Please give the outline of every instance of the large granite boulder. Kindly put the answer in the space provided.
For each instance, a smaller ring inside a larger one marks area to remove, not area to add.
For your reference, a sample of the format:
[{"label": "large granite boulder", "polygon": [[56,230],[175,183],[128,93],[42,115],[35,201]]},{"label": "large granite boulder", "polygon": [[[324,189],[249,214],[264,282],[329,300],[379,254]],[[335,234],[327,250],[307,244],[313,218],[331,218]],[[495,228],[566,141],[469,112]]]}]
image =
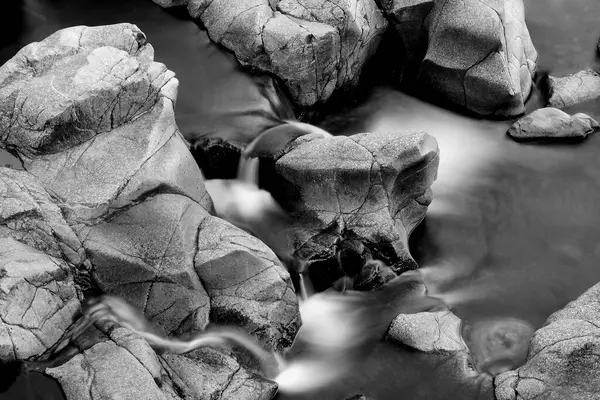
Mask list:
[{"label": "large granite boulder", "polygon": [[525,112],[524,104],[531,90],[532,77],[536,67],[537,53],[532,44],[524,19],[524,8],[522,0],[474,0],[458,1],[434,0],[434,6],[426,20],[427,48],[419,70],[419,80],[424,88],[469,111],[486,116],[516,116]]},{"label": "large granite boulder", "polygon": [[600,350],[600,284],[598,283],[577,299],[568,304],[565,308],[551,315],[544,326],[535,333],[531,341],[526,364],[515,370],[504,373],[496,377],[495,382],[497,399],[502,400],[553,399],[588,400],[596,399],[600,390],[600,359],[598,355]]},{"label": "large granite boulder", "polygon": [[302,136],[293,141],[275,157],[274,168],[275,174],[270,181],[270,189],[276,199],[282,199],[281,203],[286,204],[295,219],[302,222],[303,228],[294,233],[298,254],[311,261],[335,260],[336,250],[340,244],[347,240],[361,241],[370,251],[373,258],[382,260],[397,273],[417,267],[408,250],[408,238],[413,229],[422,221],[431,199],[430,187],[437,175],[438,149],[436,140],[423,131],[403,134],[381,133],[359,134],[351,136],[325,137],[318,133]]},{"label": "large granite boulder", "polygon": [[[26,172],[0,170],[0,238],[9,238],[38,249],[49,257],[62,258],[67,264],[40,264],[40,277],[30,277],[27,270],[11,274],[7,288],[18,287],[22,294],[12,291],[14,299],[28,305],[31,297],[47,300],[34,322],[29,314],[10,315],[9,323],[30,332],[18,333],[25,341],[14,354],[18,358],[40,352],[55,343],[69,325],[79,304],[76,294],[107,292],[124,297],[168,333],[185,334],[200,330],[210,323],[237,325],[269,347],[280,352],[289,347],[299,326],[298,307],[289,274],[271,250],[258,239],[214,216],[213,203],[205,189],[199,169],[175,123],[173,110],[178,84],[173,72],[153,60],[153,49],[136,25],[119,24],[101,27],[77,27],[60,30],[41,42],[29,44],[0,69],[0,145],[22,158]],[[142,366],[127,368],[128,362],[115,366],[124,353],[123,346],[104,343],[90,360],[95,378],[106,375],[98,392],[110,397],[112,375],[120,375],[124,391],[146,369]],[[235,374],[241,385],[228,386],[232,367],[214,379],[225,383],[201,389],[220,399],[225,390],[249,392],[254,383],[262,385],[255,376]],[[71,378],[91,373],[84,368],[55,374],[74,399],[91,392]],[[161,398],[161,390],[148,386],[142,398]],[[67,306],[42,295],[47,284]],[[44,336],[50,328],[54,329],[50,338],[41,337],[38,343],[32,343],[39,330]],[[87,286],[69,283],[70,276],[83,277]],[[73,368],[82,368],[82,360],[75,360]],[[72,291],[62,294],[62,284]],[[104,353],[122,354],[112,359]],[[189,397],[201,396],[191,390]],[[140,380],[142,386],[150,375]]]},{"label": "large granite boulder", "polygon": [[[367,60],[374,52],[387,26],[387,21],[381,14],[374,0],[281,0],[277,1],[263,0],[186,0],[187,6],[191,16],[202,21],[212,40],[233,51],[241,64],[274,74],[281,79],[289,91],[295,104],[302,107],[309,107],[327,100],[335,90],[352,86],[356,83],[362,68]],[[160,5],[169,6],[179,2],[156,1]]]},{"label": "large granite boulder", "polygon": [[548,104],[550,107],[563,108],[573,106],[588,101],[595,100],[600,98],[600,72],[592,70],[586,70],[562,77],[557,77],[549,76],[548,81],[550,93],[549,94]]},{"label": "large granite boulder", "polygon": [[556,108],[546,107],[537,110],[517,120],[509,129],[507,134],[516,140],[564,139],[584,139],[589,135],[600,129],[600,124],[588,115],[581,113],[570,115]]}]

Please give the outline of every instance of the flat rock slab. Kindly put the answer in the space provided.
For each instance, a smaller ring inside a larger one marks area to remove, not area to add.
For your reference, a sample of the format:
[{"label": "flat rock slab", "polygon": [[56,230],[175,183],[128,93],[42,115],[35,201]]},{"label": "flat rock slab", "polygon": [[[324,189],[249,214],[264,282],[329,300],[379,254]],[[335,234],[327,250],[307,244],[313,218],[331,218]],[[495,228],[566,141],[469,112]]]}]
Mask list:
[{"label": "flat rock slab", "polygon": [[588,115],[581,113],[570,115],[556,108],[545,107],[534,111],[516,121],[509,129],[507,134],[516,140],[557,139],[584,139],[589,135],[600,129],[600,124]]},{"label": "flat rock slab", "polygon": [[564,108],[600,98],[600,73],[593,70],[586,70],[562,77],[557,77],[549,76],[548,81],[550,89],[550,96],[548,100],[548,106],[558,108]]},{"label": "flat rock slab", "polygon": [[586,400],[597,399],[600,391],[600,284],[597,284],[561,310],[551,315],[544,326],[535,333],[532,339],[526,364],[515,370],[498,375],[495,380],[495,393],[499,400],[555,399]]},{"label": "flat rock slab", "polygon": [[476,0],[458,1],[434,0],[434,6],[426,20],[427,49],[419,71],[419,79],[424,88],[441,95],[450,102],[480,115],[517,116],[525,112],[524,103],[530,93],[532,79],[538,57],[525,23],[523,0]]}]

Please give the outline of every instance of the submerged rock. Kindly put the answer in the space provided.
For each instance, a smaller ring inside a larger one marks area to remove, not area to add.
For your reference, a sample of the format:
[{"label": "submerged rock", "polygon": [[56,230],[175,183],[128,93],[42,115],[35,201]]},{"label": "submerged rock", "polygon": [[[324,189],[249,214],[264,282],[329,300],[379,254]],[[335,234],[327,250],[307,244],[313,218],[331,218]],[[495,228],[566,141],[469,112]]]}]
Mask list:
[{"label": "submerged rock", "polygon": [[[282,0],[275,2],[267,0],[186,0],[188,11],[193,18],[199,18],[207,30],[212,40],[233,51],[240,63],[277,76],[285,84],[297,106],[308,107],[327,100],[335,90],[353,86],[357,81],[363,65],[374,52],[387,26],[387,21],[380,13],[374,0],[334,1],[314,0]],[[158,4],[165,4],[159,0]]]},{"label": "submerged rock", "polygon": [[481,320],[467,326],[463,333],[465,339],[474,359],[478,371],[488,373],[493,376],[522,365],[525,361],[530,340],[534,330],[533,326],[527,322],[519,319],[507,317],[498,317]]},{"label": "submerged rock", "polygon": [[530,93],[533,75],[538,57],[525,23],[523,0],[517,0],[474,0],[460,1],[434,0],[434,6],[426,21],[427,40],[428,46],[419,71],[419,80],[428,90],[441,95],[447,100],[479,115],[516,116],[525,112],[524,103]]},{"label": "submerged rock", "polygon": [[600,98],[600,73],[593,70],[585,70],[573,74],[562,77],[557,77],[549,76],[548,81],[550,93],[550,97],[547,104],[551,107],[564,108],[576,105],[588,101]]},{"label": "submerged rock", "polygon": [[[0,170],[0,240],[17,240],[44,252],[40,257],[66,259],[50,262],[52,268],[28,276],[28,269],[1,279],[8,285],[20,288],[9,302],[33,303],[30,311],[7,316],[2,342],[5,353],[20,358],[44,351],[64,333],[79,306],[74,278],[91,275],[86,290],[122,296],[168,333],[183,334],[202,329],[209,323],[237,325],[261,340],[268,348],[281,351],[290,346],[298,327],[298,306],[289,275],[272,251],[258,239],[214,216],[213,202],[205,189],[199,169],[175,123],[173,111],[178,82],[164,65],[153,61],[153,51],[142,32],[132,24],[91,27],[82,26],[61,30],[39,43],[29,44],[0,69],[0,145],[21,156],[26,172]],[[166,392],[154,383],[160,370],[148,348],[132,356],[127,344],[103,341],[53,371],[71,399],[123,397],[134,392],[143,398],[179,398],[180,391]],[[236,394],[248,393],[247,398],[269,398],[273,385],[250,373],[242,373],[235,360],[241,353],[232,351],[231,368],[219,372],[190,360],[211,380],[222,383],[186,388],[186,397],[207,396],[213,398],[235,398]],[[18,256],[37,266],[37,249]],[[151,358],[152,369],[140,357]],[[13,325],[19,327],[18,338],[13,335]],[[55,296],[65,303],[61,309]]]},{"label": "submerged rock", "polygon": [[581,400],[596,399],[600,390],[600,359],[598,355],[600,350],[600,284],[598,283],[577,299],[568,304],[565,308],[551,315],[544,326],[533,334],[526,364],[515,370],[498,375],[495,380],[495,392],[498,400],[533,399],[560,399]]},{"label": "submerged rock", "polygon": [[558,109],[548,107],[536,110],[516,121],[508,130],[508,135],[517,140],[554,139],[583,139],[600,128],[599,123],[586,114],[578,113],[572,116]]}]

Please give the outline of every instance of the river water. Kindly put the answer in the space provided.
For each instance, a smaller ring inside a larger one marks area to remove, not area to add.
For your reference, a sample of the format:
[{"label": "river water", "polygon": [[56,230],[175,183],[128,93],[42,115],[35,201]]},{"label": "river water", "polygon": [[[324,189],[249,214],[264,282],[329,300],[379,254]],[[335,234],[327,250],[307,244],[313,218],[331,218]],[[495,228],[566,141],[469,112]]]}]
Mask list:
[{"label": "river water", "polygon": [[[465,322],[465,326],[473,328],[503,318],[517,318],[536,328],[540,327],[548,316],[600,280],[600,201],[600,137],[593,136],[579,145],[524,145],[514,143],[504,135],[509,123],[474,120],[447,111],[381,86],[347,115],[333,115],[324,121],[331,130],[343,134],[380,130],[401,131],[408,129],[424,130],[438,138],[441,154],[439,177],[433,187],[434,199],[424,223],[411,238],[412,253],[423,268],[423,277],[432,293],[444,299]],[[180,85],[175,117],[183,134],[204,133],[243,134],[244,126],[269,124],[261,111],[269,110],[259,90],[249,77],[240,72],[231,56],[209,42],[206,34],[181,14],[164,11],[147,0],[107,1],[75,0],[24,0],[20,16],[8,19],[21,24],[17,30],[4,24],[0,63],[4,62],[29,42],[40,40],[61,28],[80,24],[99,25],[120,22],[134,22],[145,32],[156,53],[155,58],[176,72]],[[468,384],[448,378],[460,359],[428,356],[382,342],[374,346],[370,355],[362,354],[351,373],[327,390],[305,398],[340,398],[362,392],[384,399],[397,397],[399,391],[411,399],[456,399],[491,398],[488,390],[480,391],[479,380]],[[535,46],[540,54],[540,67],[558,75],[573,73],[586,68],[600,68],[595,48],[600,32],[600,3],[596,0],[525,0],[528,26]],[[583,111],[600,119],[600,101],[581,105],[570,111]],[[18,161],[0,152],[0,165],[9,164],[18,167]],[[354,122],[341,124],[336,128],[336,122],[346,119]]]}]

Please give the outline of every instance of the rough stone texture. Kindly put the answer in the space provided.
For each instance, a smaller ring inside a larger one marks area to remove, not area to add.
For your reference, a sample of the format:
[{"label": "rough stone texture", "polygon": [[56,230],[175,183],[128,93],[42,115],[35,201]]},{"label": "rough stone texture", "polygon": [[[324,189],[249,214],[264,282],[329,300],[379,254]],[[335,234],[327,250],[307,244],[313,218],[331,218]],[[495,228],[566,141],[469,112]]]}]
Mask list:
[{"label": "rough stone texture", "polygon": [[277,385],[272,381],[267,380],[244,369],[235,359],[220,352],[208,348],[195,351],[186,357],[170,355],[161,356],[164,368],[183,397],[193,395],[197,398],[211,398],[217,394],[217,398],[225,400],[248,400],[252,399],[269,400],[275,396]]},{"label": "rough stone texture", "polygon": [[75,267],[84,266],[88,269],[85,252],[79,239],[64,219],[61,211],[39,181],[27,172],[14,170],[9,168],[0,168],[0,238],[12,238],[51,256],[60,259],[65,259]]},{"label": "rough stone texture", "polygon": [[544,326],[535,333],[531,342],[526,364],[516,370],[507,372],[496,377],[496,395],[499,400],[555,399],[586,400],[597,399],[600,392],[600,323],[600,284],[597,284],[561,310],[551,315]]},{"label": "rough stone texture", "polygon": [[240,63],[277,75],[289,90],[295,103],[300,106],[307,107],[327,100],[334,90],[354,85],[366,60],[373,54],[379,43],[380,37],[387,29],[387,23],[373,0],[278,0],[187,0],[188,9],[192,17],[201,19],[212,40],[233,51]]},{"label": "rough stone texture", "polygon": [[324,138],[319,134],[310,134],[296,139],[275,162],[275,169],[281,181],[274,190],[286,191],[286,198],[298,199],[291,207],[297,220],[305,221],[305,229],[298,231],[296,237],[300,254],[309,259],[322,259],[334,257],[335,245],[342,239],[360,239],[371,249],[374,258],[383,260],[397,272],[417,267],[408,251],[408,236],[423,218],[431,199],[430,186],[437,176],[438,148],[434,138],[421,131],[404,135],[385,133],[358,134],[350,137],[334,137]]},{"label": "rough stone texture", "polygon": [[388,333],[388,340],[396,341],[421,351],[429,353],[443,351],[451,352],[468,351],[461,335],[461,320],[449,311],[440,311],[436,312],[426,312],[414,314],[399,314],[391,323]]},{"label": "rough stone texture", "polygon": [[11,238],[0,238],[0,356],[3,360],[22,359],[42,353],[56,343],[69,325],[79,308],[79,301],[68,266],[61,260],[38,251]]},{"label": "rough stone texture", "polygon": [[586,70],[562,77],[557,77],[549,76],[548,80],[550,95],[548,102],[548,106],[558,108],[564,108],[588,101],[600,98],[600,73],[593,70]]},{"label": "rough stone texture", "polygon": [[399,34],[402,40],[407,59],[408,65],[413,65],[420,62],[424,56],[427,45],[426,36],[424,33],[426,19],[429,15],[434,5],[434,0],[379,0],[379,5],[384,11]]},{"label": "rough stone texture", "polygon": [[[178,82],[165,66],[153,61],[153,50],[137,27],[128,23],[101,27],[76,27],[58,31],[42,42],[30,44],[0,69],[0,144],[22,157],[26,172],[0,171],[0,236],[12,237],[68,261],[75,270],[88,269],[97,289],[126,298],[169,333],[179,334],[203,328],[209,321],[240,326],[278,352],[288,347],[298,328],[298,307],[288,272],[262,242],[215,216],[212,201],[205,190],[200,171],[175,123],[173,112]],[[139,398],[164,398],[144,366],[135,360],[123,361],[130,351],[104,343],[73,360],[60,376],[71,398],[114,398],[135,392]],[[269,387],[264,381],[236,372],[239,384],[223,386],[209,396],[251,392],[250,388]],[[52,322],[53,335],[61,336],[66,327]],[[91,382],[93,390],[80,382]],[[112,388],[113,379],[121,383]]]},{"label": "rough stone texture", "polygon": [[68,361],[58,367],[47,369],[46,373],[58,380],[62,386],[68,399],[126,399],[131,398],[154,399],[206,398],[217,399],[264,400],[272,399],[277,385],[247,370],[232,357],[214,349],[199,349],[184,356],[176,355],[167,355],[157,356],[145,341],[131,331],[109,323],[103,325],[100,330],[94,330],[79,339],[78,344],[82,350]]},{"label": "rough stone texture", "polygon": [[179,398],[174,392],[168,381],[160,388],[155,381],[161,379],[163,373],[160,361],[154,352],[145,341],[127,329],[113,326],[107,337],[95,337],[92,343],[65,363],[57,367],[46,369],[46,373],[59,381],[68,399],[86,400],[99,399],[125,399],[134,398],[158,400]]},{"label": "rough stone texture", "polygon": [[434,6],[427,20],[428,47],[419,71],[419,80],[426,89],[440,94],[447,100],[480,115],[516,116],[525,112],[524,103],[530,93],[533,73],[536,67],[537,53],[532,44],[524,19],[523,0],[474,0],[458,1],[434,0]]},{"label": "rough stone texture", "polygon": [[576,139],[583,139],[600,128],[599,123],[586,114],[578,113],[572,116],[556,108],[543,108],[534,111],[518,120],[508,129],[508,135],[517,140],[540,139],[559,139],[563,138]]}]

